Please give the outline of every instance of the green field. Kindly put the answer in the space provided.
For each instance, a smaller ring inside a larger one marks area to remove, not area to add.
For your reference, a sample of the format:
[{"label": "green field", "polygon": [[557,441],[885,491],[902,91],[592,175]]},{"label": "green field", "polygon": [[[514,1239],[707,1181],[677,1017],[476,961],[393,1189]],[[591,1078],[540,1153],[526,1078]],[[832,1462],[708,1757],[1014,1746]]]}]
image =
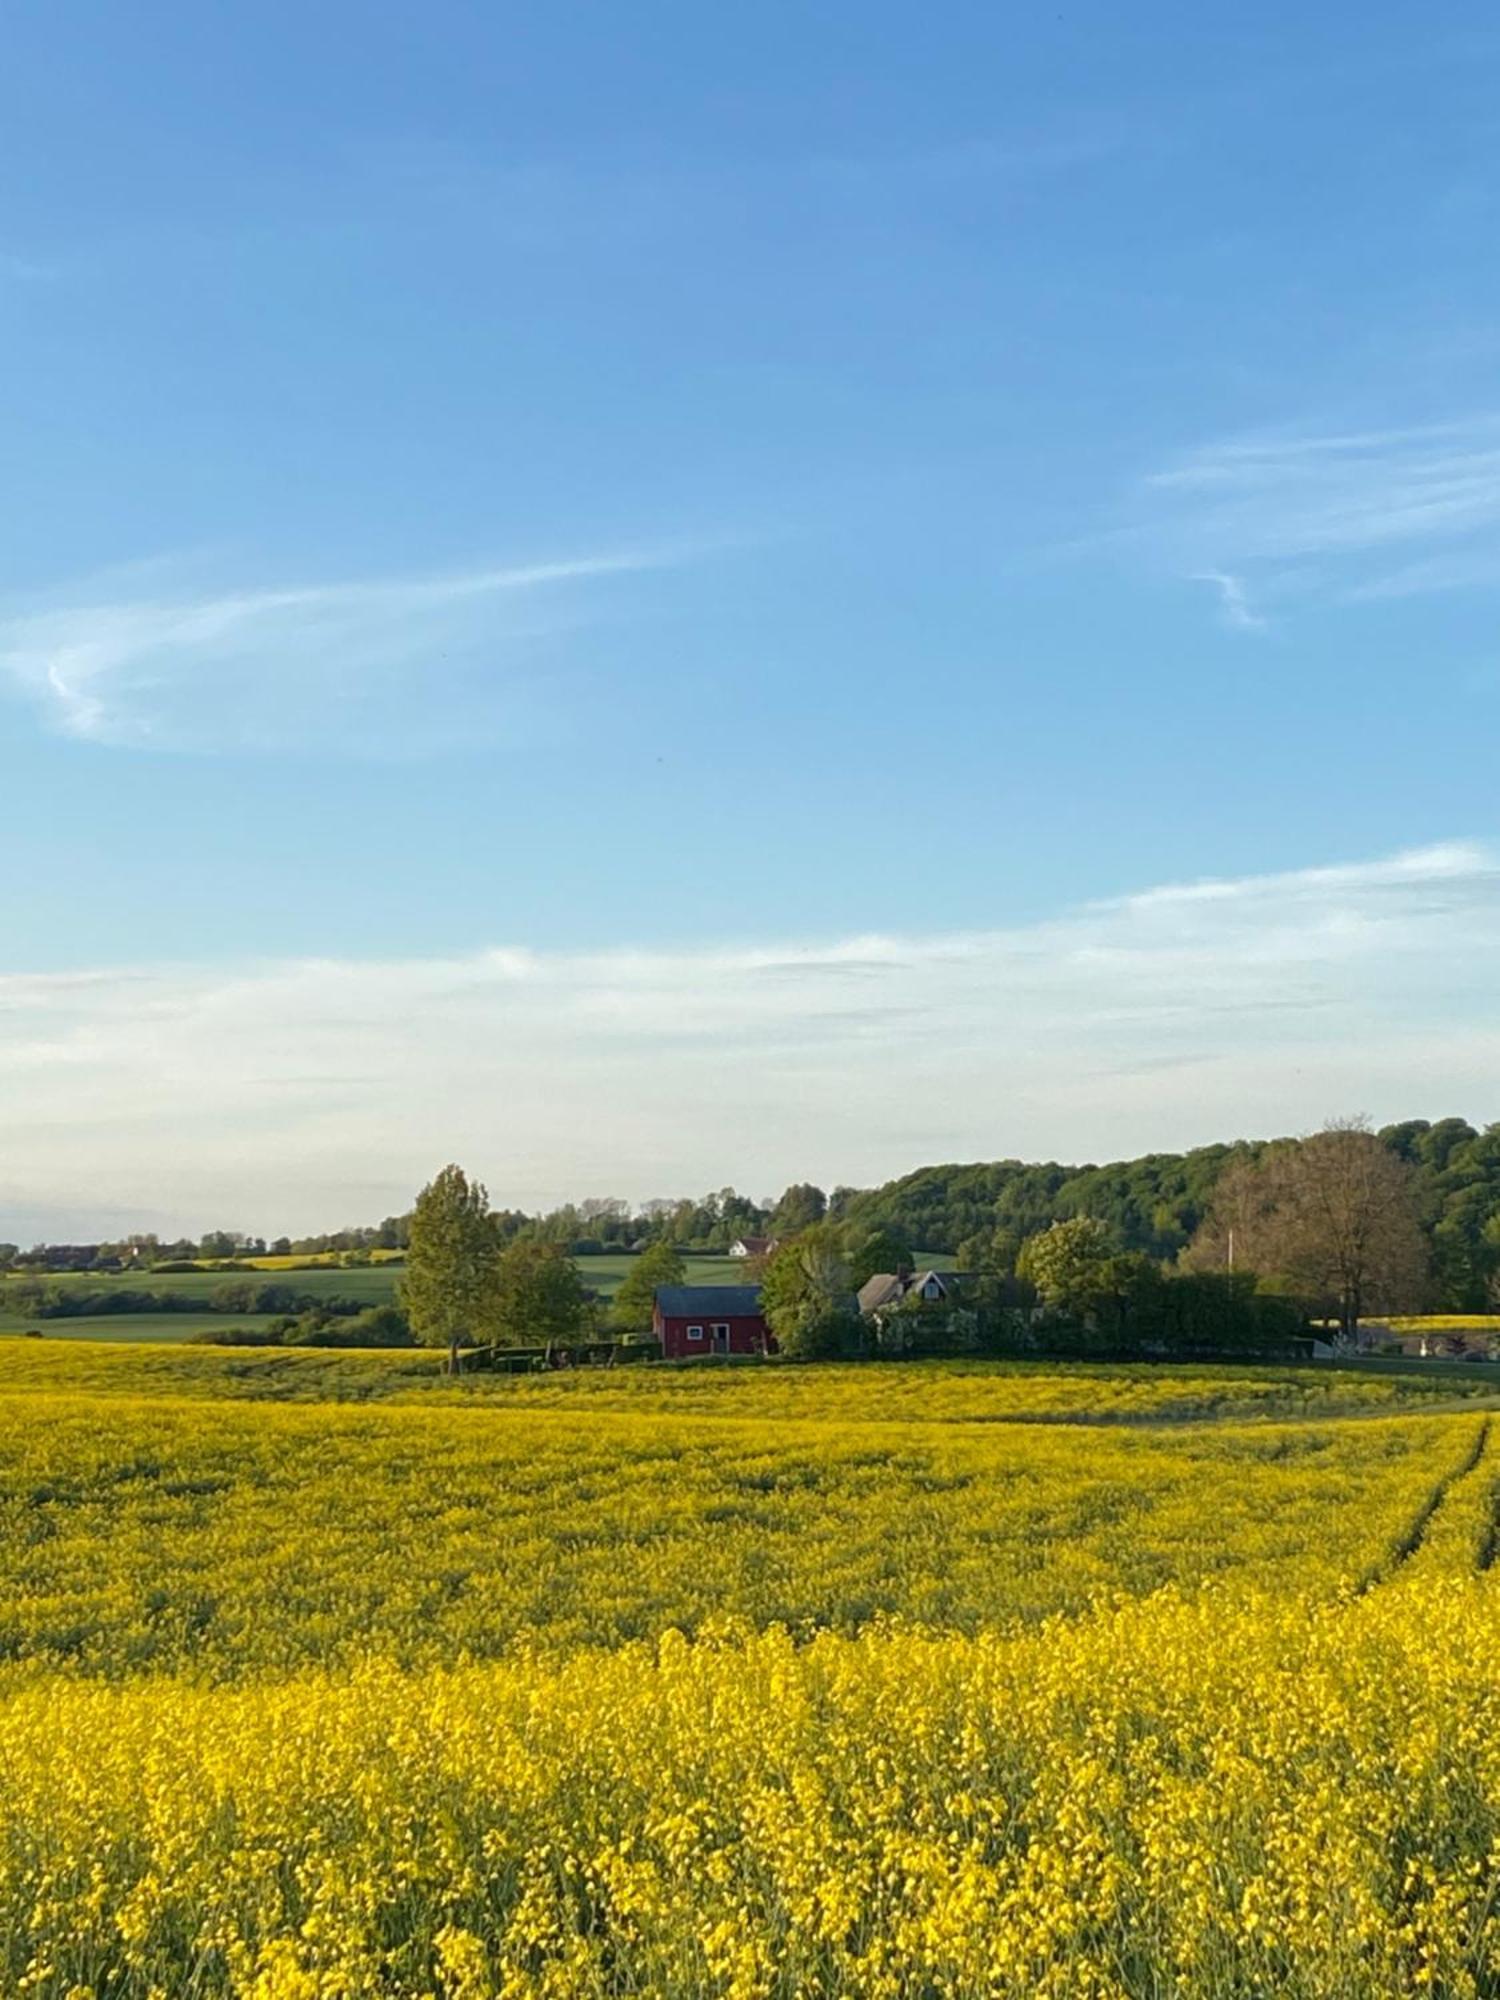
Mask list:
[{"label": "green field", "polygon": [[[63,1273],[41,1278],[42,1284],[69,1289],[147,1291],[204,1301],[227,1283],[278,1283],[312,1299],[347,1298],[368,1306],[393,1302],[402,1266],[389,1264],[296,1270],[111,1273]],[[0,1277],[0,1334],[38,1329],[49,1337],[96,1338],[112,1340],[181,1340],[205,1328],[257,1323],[211,1314],[101,1316],[74,1320],[38,1318],[15,1302],[19,1288],[38,1281],[30,1272]],[[611,1297],[635,1261],[630,1255],[587,1257],[578,1261],[585,1285]],[[725,1256],[685,1258],[688,1283],[725,1284],[745,1282],[744,1263]]]},{"label": "green field", "polygon": [[[635,1256],[624,1254],[583,1257],[576,1261],[585,1285],[605,1296],[612,1296],[636,1262]],[[740,1284],[748,1282],[744,1261],[722,1256],[689,1256],[684,1258],[687,1284]]]},{"label": "green field", "polygon": [[246,1271],[200,1270],[184,1272],[74,1272],[40,1275],[31,1272],[9,1273],[0,1279],[0,1312],[10,1313],[6,1296],[37,1282],[49,1289],[96,1291],[147,1291],[202,1301],[229,1284],[273,1283],[310,1296],[356,1298],[367,1304],[390,1302],[402,1267],[387,1265],[288,1271]]},{"label": "green field", "polygon": [[221,1337],[233,1331],[261,1331],[272,1323],[272,1316],[183,1312],[154,1314],[124,1314],[37,1319],[18,1314],[0,1314],[0,1337],[38,1335],[44,1342],[57,1340],[120,1343],[182,1343],[204,1333]]}]

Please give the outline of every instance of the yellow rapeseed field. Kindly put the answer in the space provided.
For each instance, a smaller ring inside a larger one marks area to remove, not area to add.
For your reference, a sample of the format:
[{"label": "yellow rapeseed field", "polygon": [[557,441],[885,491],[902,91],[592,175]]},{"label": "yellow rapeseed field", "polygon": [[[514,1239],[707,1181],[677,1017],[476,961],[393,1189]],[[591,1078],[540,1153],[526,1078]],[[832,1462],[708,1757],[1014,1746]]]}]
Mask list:
[{"label": "yellow rapeseed field", "polygon": [[758,1421],[787,1418],[922,1421],[1055,1421],[1216,1420],[1386,1413],[1495,1398],[1496,1386],[1486,1370],[1447,1364],[1374,1364],[1355,1371],[1323,1368],[959,1361],[922,1365],[833,1365],[804,1370],[753,1362],[725,1367],[588,1369],[521,1376],[473,1373],[452,1384],[432,1351],[251,1348],[0,1338],[0,1393],[85,1391],[90,1395],[337,1401],[444,1399],[468,1406],[481,1399],[519,1407],[742,1416]]},{"label": "yellow rapeseed field", "polygon": [[970,2000],[970,1996],[1489,1995],[1500,1991],[1500,1687],[1496,1544],[1500,1433],[1483,1407],[1405,1407],[1389,1378],[1315,1374],[1256,1399],[1246,1372],[774,1369],[685,1378],[652,1369],[596,1387],[420,1392],[372,1404],[234,1398],[204,1372],[175,1382],[140,1355],[134,1394],[119,1362],[11,1345],[0,1356],[0,1992],[42,2000],[442,1998],[446,2000],[688,2000]]}]

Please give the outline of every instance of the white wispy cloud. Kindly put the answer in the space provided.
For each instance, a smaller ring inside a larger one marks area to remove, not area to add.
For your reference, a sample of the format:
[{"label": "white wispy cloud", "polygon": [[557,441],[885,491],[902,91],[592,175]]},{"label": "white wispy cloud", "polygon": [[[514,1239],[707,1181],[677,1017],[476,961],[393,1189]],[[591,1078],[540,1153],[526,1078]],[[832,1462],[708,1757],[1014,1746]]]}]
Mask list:
[{"label": "white wispy cloud", "polygon": [[315,1227],[395,1209],[443,1158],[457,1157],[486,1177],[497,1200],[530,1205],[594,1193],[655,1194],[736,1182],[757,1194],[799,1177],[868,1182],[930,1160],[1023,1155],[1097,1159],[1239,1133],[1301,1130],[1331,1112],[1500,1114],[1493,1081],[1500,1072],[1500,856],[1460,841],[1366,863],[1164,886],[1018,928],[932,935],[882,934],[794,944],[550,954],[510,946],[443,958],[150,967],[0,978],[0,1075],[8,1137],[0,1173],[0,1235],[141,1225]]},{"label": "white wispy cloud", "polygon": [[1222,439],[1199,446],[1146,476],[1136,493],[1134,529],[1188,577],[1217,585],[1226,620],[1244,630],[1265,622],[1261,607],[1270,599],[1290,605],[1316,598],[1349,601],[1487,586],[1500,582],[1500,415],[1484,411],[1463,420],[1401,429],[1276,432]]},{"label": "white wispy cloud", "polygon": [[624,551],[530,564],[361,582],[174,595],[159,587],[131,595],[85,586],[62,602],[0,614],[0,678],[38,705],[57,728],[76,737],[125,748],[274,747],[328,741],[333,728],[342,748],[427,748],[512,727],[521,704],[520,676],[540,622],[517,614],[520,599],[601,580],[662,567],[683,557],[679,551]]},{"label": "white wispy cloud", "polygon": [[1257,631],[1266,629],[1267,620],[1253,609],[1242,581],[1227,571],[1211,570],[1197,573],[1191,580],[1212,585],[1219,595],[1221,613],[1225,623],[1236,630]]}]

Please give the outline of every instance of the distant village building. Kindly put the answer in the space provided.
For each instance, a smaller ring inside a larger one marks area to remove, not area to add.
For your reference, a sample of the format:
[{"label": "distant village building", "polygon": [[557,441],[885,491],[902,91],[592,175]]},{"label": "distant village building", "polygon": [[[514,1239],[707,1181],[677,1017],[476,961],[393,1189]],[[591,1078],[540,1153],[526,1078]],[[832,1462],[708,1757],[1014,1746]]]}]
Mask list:
[{"label": "distant village building", "polygon": [[925,1303],[943,1303],[951,1300],[962,1284],[962,1274],[929,1269],[921,1272],[881,1273],[872,1275],[858,1291],[859,1310],[867,1318],[900,1305],[913,1295]]},{"label": "distant village building", "polygon": [[732,1257],[740,1259],[756,1259],[768,1257],[778,1248],[779,1239],[768,1236],[743,1236],[736,1239],[730,1246],[728,1254]]},{"label": "distant village building", "polygon": [[664,1359],[679,1360],[708,1356],[753,1355],[775,1352],[775,1344],[761,1311],[761,1294],[758,1285],[737,1286],[665,1286],[656,1290],[653,1309],[653,1329],[660,1342]]},{"label": "distant village building", "polygon": [[930,1269],[873,1274],[859,1290],[856,1303],[866,1326],[871,1351],[883,1355],[901,1355],[924,1352],[971,1352],[979,1347],[982,1328],[982,1313],[978,1297],[965,1295],[968,1282],[964,1274]]}]

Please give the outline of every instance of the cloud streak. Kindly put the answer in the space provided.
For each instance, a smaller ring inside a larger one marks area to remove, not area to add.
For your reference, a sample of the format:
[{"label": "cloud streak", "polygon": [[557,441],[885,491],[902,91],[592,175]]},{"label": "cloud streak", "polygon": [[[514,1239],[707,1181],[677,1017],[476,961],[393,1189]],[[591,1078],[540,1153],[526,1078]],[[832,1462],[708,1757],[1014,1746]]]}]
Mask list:
[{"label": "cloud streak", "polygon": [[1316,600],[1359,601],[1495,585],[1500,579],[1500,416],[1486,411],[1462,421],[1399,429],[1313,433],[1274,432],[1220,440],[1197,447],[1148,475],[1136,490],[1134,530],[1184,575],[1217,585],[1226,622],[1246,631],[1265,623],[1257,608],[1269,598],[1291,606]]},{"label": "cloud streak", "polygon": [[1218,592],[1223,622],[1235,630],[1248,631],[1260,631],[1266,628],[1267,621],[1251,607],[1245,587],[1239,578],[1227,572],[1214,570],[1199,573],[1191,580],[1211,585]]},{"label": "cloud streak", "polygon": [[0,616],[0,676],[66,735],[112,747],[165,749],[294,747],[324,741],[335,726],[342,749],[439,748],[447,741],[505,734],[522,718],[530,646],[548,630],[548,615],[521,614],[519,604],[539,595],[555,610],[563,594],[681,560],[669,552],[624,551],[509,567],[487,567],[441,575],[194,595],[74,593],[69,602]]},{"label": "cloud streak", "polygon": [[1492,997],[1500,972],[1500,858],[1480,846],[1457,842],[1362,864],[1161,887],[1014,929],[681,950],[544,953],[507,946],[444,959],[322,960],[0,978],[0,1084],[7,1106],[6,1165],[0,1169],[0,1235],[90,1233],[102,1227],[326,1226],[395,1209],[443,1158],[459,1157],[486,1177],[497,1200],[529,1206],[594,1193],[658,1194],[736,1181],[758,1194],[797,1177],[867,1182],[933,1159],[1022,1155],[1101,1158],[1239,1133],[1304,1129],[1332,1111],[1364,1107],[1379,1117],[1448,1110],[1491,1116],[1500,1048]]}]

